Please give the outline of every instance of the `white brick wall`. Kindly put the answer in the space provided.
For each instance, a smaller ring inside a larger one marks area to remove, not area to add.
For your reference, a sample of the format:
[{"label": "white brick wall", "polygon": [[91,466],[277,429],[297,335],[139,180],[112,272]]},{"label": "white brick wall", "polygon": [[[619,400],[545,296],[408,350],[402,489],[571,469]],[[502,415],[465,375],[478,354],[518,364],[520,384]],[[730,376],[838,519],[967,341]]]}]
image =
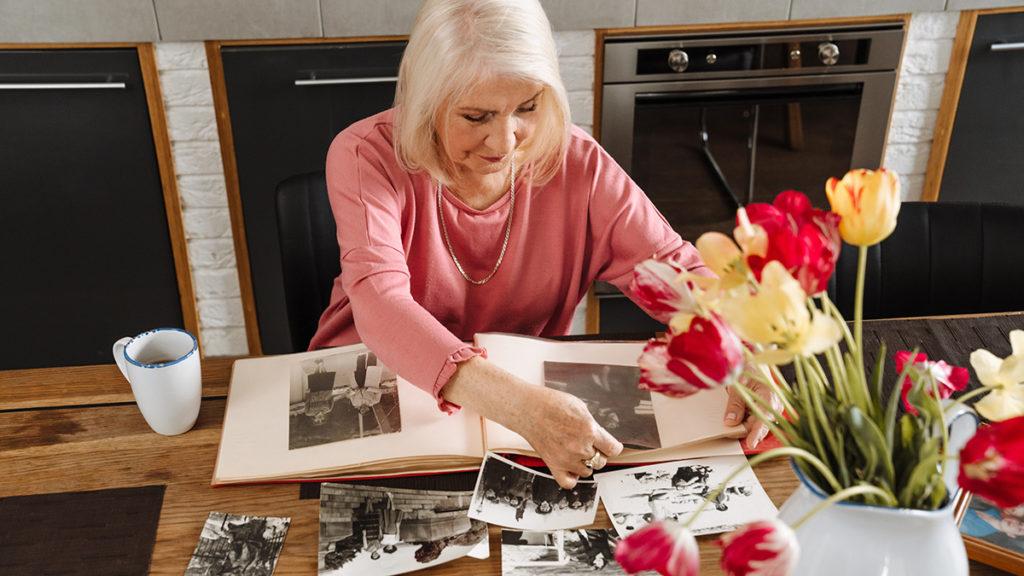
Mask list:
[{"label": "white brick wall", "polygon": [[959,17],[959,12],[921,12],[912,15],[896,95],[896,101],[888,135],[884,166],[898,172],[902,180],[902,195],[904,200],[920,200],[922,193],[923,183],[934,132],[934,128]]},{"label": "white brick wall", "polygon": [[[204,46],[201,42],[157,43],[157,57],[182,207],[204,344],[207,355],[238,355],[248,353],[222,166]],[[949,58],[959,16],[957,12],[914,13],[896,94],[896,103],[887,142],[885,165],[902,175],[904,200],[919,199]],[[593,129],[595,35],[593,31],[557,31],[554,36],[574,122],[589,132]],[[584,303],[576,311],[572,332],[583,333]]]},{"label": "white brick wall", "polygon": [[204,349],[207,355],[242,355],[248,352],[222,165],[212,95],[203,42],[157,43],[156,55],[183,213],[184,226],[194,284]]}]

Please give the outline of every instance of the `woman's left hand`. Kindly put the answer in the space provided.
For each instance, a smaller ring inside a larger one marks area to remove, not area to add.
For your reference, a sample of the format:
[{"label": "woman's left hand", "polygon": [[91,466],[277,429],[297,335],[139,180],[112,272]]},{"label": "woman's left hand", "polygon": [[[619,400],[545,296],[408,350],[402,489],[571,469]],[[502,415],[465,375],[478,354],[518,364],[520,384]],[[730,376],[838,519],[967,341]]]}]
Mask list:
[{"label": "woman's left hand", "polygon": [[[753,412],[749,412],[745,403],[739,393],[732,386],[727,387],[729,397],[724,418],[725,424],[731,426],[737,425],[742,422],[747,432],[746,443],[748,449],[754,449],[765,437],[769,431],[768,426],[759,420]],[[755,380],[742,382],[748,389],[771,405],[776,411],[781,413],[782,409],[781,403],[770,387],[762,382]]]}]

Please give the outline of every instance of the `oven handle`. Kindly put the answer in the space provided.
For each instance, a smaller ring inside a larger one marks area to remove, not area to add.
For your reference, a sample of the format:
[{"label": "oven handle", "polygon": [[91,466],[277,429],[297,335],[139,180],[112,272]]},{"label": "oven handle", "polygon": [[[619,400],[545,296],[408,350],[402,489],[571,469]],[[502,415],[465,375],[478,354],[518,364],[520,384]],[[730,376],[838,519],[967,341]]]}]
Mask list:
[{"label": "oven handle", "polygon": [[1004,52],[1009,51],[1024,50],[1024,42],[1015,42],[1013,43],[995,43],[990,46],[991,51],[996,52]]},{"label": "oven handle", "polygon": [[795,96],[805,95],[824,96],[859,96],[862,92],[862,84],[857,83],[849,84],[825,84],[789,87],[774,87],[696,91],[662,92],[639,93],[635,95],[636,101],[651,104],[689,103],[698,102],[714,99],[714,105],[738,101],[747,102],[754,100],[758,102],[785,101],[791,100]]}]

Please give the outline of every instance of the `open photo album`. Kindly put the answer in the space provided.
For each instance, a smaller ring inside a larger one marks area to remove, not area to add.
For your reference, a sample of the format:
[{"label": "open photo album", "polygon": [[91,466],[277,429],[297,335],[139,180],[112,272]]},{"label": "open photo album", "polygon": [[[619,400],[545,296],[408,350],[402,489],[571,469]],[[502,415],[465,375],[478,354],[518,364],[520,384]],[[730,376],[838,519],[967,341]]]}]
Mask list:
[{"label": "open photo album", "polygon": [[[397,376],[366,347],[359,344],[311,352],[238,360],[233,368],[212,485],[364,478],[477,470],[488,451],[537,457],[527,442],[515,432],[464,409],[450,416],[440,411],[433,397]],[[637,389],[639,370],[637,364],[644,342],[567,342],[504,334],[478,334],[475,344],[485,349],[490,361],[528,382],[566,392],[584,400],[594,419],[627,447],[622,454],[609,460],[613,464],[637,464],[742,453],[736,438],[744,436],[742,426],[726,427],[722,420],[727,399],[725,390],[706,391],[680,400]]]}]

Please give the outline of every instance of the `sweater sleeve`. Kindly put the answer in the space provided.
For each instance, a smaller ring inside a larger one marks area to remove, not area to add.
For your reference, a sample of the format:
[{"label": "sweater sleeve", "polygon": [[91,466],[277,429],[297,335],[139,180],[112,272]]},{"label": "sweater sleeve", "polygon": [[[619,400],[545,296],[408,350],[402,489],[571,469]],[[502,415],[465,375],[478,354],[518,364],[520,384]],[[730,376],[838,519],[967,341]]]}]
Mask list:
[{"label": "sweater sleeve", "polygon": [[585,170],[591,186],[589,207],[590,231],[592,239],[591,266],[596,272],[596,279],[611,283],[621,290],[635,302],[637,301],[630,289],[633,270],[638,263],[650,258],[675,260],[684,268],[698,274],[713,275],[710,269],[705,266],[693,244],[681,238],[638,186],[606,151],[595,141],[583,132],[581,138],[585,137],[582,156],[586,165]]},{"label": "sweater sleeve", "polygon": [[341,254],[342,286],[350,301],[355,327],[362,341],[403,378],[434,396],[442,410],[451,412],[459,408],[441,398],[440,391],[456,371],[458,363],[480,354],[482,350],[465,344],[412,298],[410,287],[410,277],[402,238],[403,208],[409,200],[401,196],[392,179],[408,177],[404,172],[400,174],[382,157],[382,153],[356,136],[343,133],[332,145],[328,154],[326,176],[330,200],[337,225],[338,240]]}]

